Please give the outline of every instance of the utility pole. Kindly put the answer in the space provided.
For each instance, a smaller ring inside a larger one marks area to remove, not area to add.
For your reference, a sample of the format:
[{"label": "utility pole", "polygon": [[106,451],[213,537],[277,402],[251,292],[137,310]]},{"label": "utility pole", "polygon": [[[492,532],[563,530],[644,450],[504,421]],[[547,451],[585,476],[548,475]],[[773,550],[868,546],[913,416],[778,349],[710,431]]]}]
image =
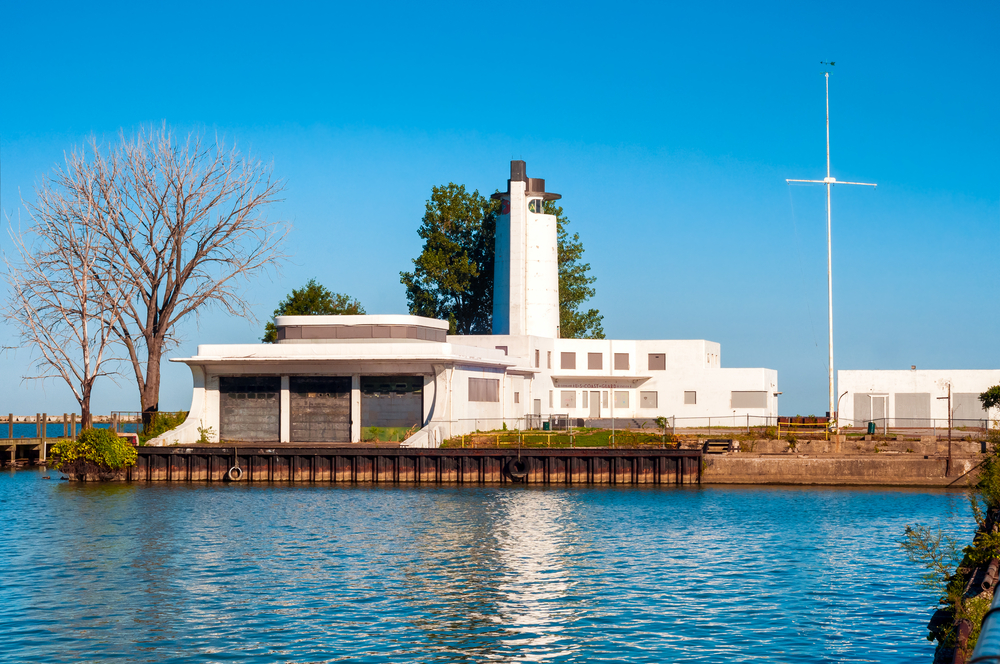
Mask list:
[{"label": "utility pole", "polygon": [[[831,194],[833,184],[840,184],[868,186],[877,187],[874,183],[851,182],[839,181],[831,176],[830,157],[830,126],[829,103],[829,71],[823,73],[826,80],[826,176],[823,180],[786,179],[787,183],[797,182],[825,184],[827,193],[828,287],[829,348],[829,412],[828,429],[834,415],[835,409],[833,342],[832,270],[832,233]],[[820,64],[833,66],[833,62],[824,62]]]}]

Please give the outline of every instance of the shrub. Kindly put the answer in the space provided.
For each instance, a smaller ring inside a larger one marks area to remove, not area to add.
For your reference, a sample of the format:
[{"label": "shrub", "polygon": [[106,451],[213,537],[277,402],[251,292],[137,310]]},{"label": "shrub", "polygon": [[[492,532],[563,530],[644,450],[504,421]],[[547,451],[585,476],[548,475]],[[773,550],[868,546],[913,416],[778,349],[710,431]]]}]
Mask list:
[{"label": "shrub", "polygon": [[175,412],[159,412],[155,413],[149,426],[139,434],[140,445],[145,443],[145,442],[179,426],[187,419],[188,412],[184,411],[179,411]]},{"label": "shrub", "polygon": [[114,432],[108,429],[89,428],[81,432],[76,440],[62,440],[51,447],[51,458],[55,467],[62,472],[82,480],[89,475],[95,475],[102,479],[111,479],[121,470],[136,463],[137,451],[126,439],[121,438]]}]

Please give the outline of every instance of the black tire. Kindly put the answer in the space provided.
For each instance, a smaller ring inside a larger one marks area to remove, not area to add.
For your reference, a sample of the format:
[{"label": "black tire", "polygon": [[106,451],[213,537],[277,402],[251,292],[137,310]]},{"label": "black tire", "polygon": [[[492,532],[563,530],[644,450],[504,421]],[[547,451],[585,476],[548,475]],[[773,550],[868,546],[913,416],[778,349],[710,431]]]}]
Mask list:
[{"label": "black tire", "polygon": [[508,476],[515,480],[522,480],[528,475],[528,465],[525,459],[517,458],[508,461],[505,467],[505,470]]}]

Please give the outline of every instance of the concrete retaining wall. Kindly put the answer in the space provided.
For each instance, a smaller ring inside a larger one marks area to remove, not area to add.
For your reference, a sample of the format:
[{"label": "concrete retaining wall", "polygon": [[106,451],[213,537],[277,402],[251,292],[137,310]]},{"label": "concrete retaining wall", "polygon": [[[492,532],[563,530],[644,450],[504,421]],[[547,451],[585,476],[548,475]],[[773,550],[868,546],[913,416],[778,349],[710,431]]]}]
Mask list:
[{"label": "concrete retaining wall", "polygon": [[[948,439],[936,439],[932,436],[927,436],[917,440],[885,440],[881,441],[852,438],[841,441],[831,440],[797,440],[795,449],[791,450],[788,442],[784,439],[770,440],[758,440],[749,442],[739,442],[739,447],[742,451],[758,454],[777,454],[782,453],[864,455],[887,453],[926,455],[948,455]],[[956,440],[952,442],[952,457],[973,458],[983,452],[983,443],[979,441]]]},{"label": "concrete retaining wall", "polygon": [[897,456],[893,455],[846,457],[842,455],[834,457],[812,457],[805,455],[756,455],[736,454],[732,455],[705,455],[702,479],[702,484],[783,484],[808,485],[947,486],[964,487],[975,481],[978,459],[972,458],[955,459],[953,471],[947,475],[947,457],[925,457],[914,455]]}]

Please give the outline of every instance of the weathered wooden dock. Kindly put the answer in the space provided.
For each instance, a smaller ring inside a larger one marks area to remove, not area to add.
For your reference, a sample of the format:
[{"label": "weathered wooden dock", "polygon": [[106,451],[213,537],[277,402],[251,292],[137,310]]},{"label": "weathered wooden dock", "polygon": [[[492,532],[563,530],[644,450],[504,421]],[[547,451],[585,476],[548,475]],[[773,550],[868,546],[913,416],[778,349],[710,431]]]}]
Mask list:
[{"label": "weathered wooden dock", "polygon": [[515,483],[565,485],[671,485],[700,483],[702,467],[700,450],[577,448],[545,449],[534,448],[510,449],[414,449],[349,446],[335,447],[229,446],[208,445],[180,447],[139,447],[137,465],[127,470],[126,479],[132,481],[192,481],[287,482],[409,484],[498,484]]}]

